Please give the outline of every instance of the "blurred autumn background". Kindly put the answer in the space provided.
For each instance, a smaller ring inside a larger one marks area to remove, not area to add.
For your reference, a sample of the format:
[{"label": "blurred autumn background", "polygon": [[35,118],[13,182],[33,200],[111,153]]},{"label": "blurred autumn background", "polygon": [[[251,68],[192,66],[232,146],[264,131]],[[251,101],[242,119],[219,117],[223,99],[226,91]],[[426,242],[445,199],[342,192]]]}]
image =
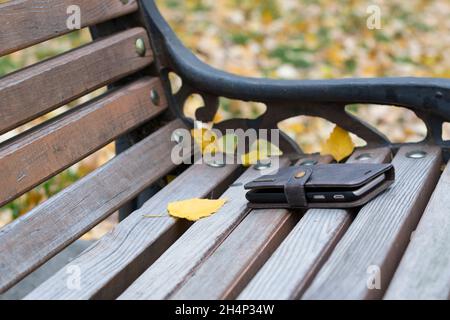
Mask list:
[{"label": "blurred autumn background", "polygon": [[[239,75],[289,79],[309,79],[355,77],[409,76],[432,77],[450,77],[450,0],[370,0],[157,0],[163,14],[183,42],[204,61],[216,67]],[[114,156],[114,145],[111,144],[21,197],[12,203],[0,209],[0,227],[27,212],[38,204],[104,163]],[[413,113],[405,109],[388,106],[370,106],[352,105],[347,109],[373,125],[395,142],[409,142],[422,140],[426,133],[426,127]],[[0,58],[0,76],[80,46],[91,41],[89,30],[83,29],[7,56]],[[298,117],[282,122],[280,127],[299,143],[306,152],[320,152],[321,142],[327,138],[334,125],[322,119]],[[255,117],[264,111],[264,105],[221,99],[221,107],[215,120],[219,121],[234,116]],[[101,89],[12,132],[0,136],[0,143],[41,122],[102,93]],[[371,31],[365,24],[371,13],[366,12],[370,5],[378,5],[381,10],[381,29]],[[100,236],[116,222],[110,219],[89,233],[85,238],[95,238]],[[194,96],[187,101],[185,112],[192,116],[199,103]],[[444,126],[444,138],[450,139],[450,126]],[[358,145],[364,143],[353,136]]]}]

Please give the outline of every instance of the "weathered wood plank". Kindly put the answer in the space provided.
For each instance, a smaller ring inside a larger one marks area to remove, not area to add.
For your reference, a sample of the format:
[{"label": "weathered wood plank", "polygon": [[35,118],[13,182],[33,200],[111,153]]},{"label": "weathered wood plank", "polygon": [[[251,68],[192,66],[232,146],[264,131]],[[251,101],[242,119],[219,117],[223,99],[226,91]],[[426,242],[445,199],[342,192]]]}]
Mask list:
[{"label": "weathered wood plank", "polygon": [[[73,109],[57,118],[50,121],[3,144],[0,148],[0,179],[2,183],[0,190],[0,205],[8,202],[20,195],[110,142],[120,135],[152,118],[166,109],[167,105],[161,84],[158,79],[145,78],[120,89],[109,93],[94,101]],[[161,97],[160,106],[153,106],[150,97],[150,92],[152,88],[158,91]]]},{"label": "weathered wood plank", "polygon": [[[328,209],[309,209],[300,221],[239,296],[239,299],[296,299],[302,294],[314,277],[350,224],[354,215],[352,210]],[[368,150],[357,150],[347,162],[354,163],[363,161],[367,163],[381,163],[390,159],[390,150],[386,148]],[[361,154],[371,154],[370,160],[358,160]]]},{"label": "weathered wood plank", "polygon": [[[117,226],[114,230],[106,235],[72,262],[69,266],[76,266],[81,271],[81,290],[72,290],[66,286],[67,277],[66,268],[63,269],[26,297],[28,299],[110,299],[115,298],[124,290],[159,257],[162,252],[170,246],[188,226],[182,221],[166,216],[166,207],[169,202],[197,197],[207,197],[213,192],[218,196],[241,171],[238,165],[228,165],[222,168],[213,168],[203,164],[194,164],[148,201],[144,205],[141,209],[134,212]],[[164,215],[164,217],[154,218],[143,217],[146,215]],[[167,269],[165,273],[169,274],[171,270]]]},{"label": "weathered wood plank", "polygon": [[0,79],[0,134],[61,106],[87,93],[117,80],[149,65],[153,61],[152,51],[147,49],[145,57],[139,56],[134,48],[136,39],[141,38],[146,42],[146,47],[150,48],[146,30],[142,28],[134,28],[98,41],[11,74]]},{"label": "weathered wood plank", "polygon": [[[229,200],[219,211],[209,218],[198,221],[192,226],[148,269],[118,298],[121,299],[167,299],[191,276],[200,265],[236,227],[242,220],[248,212],[247,203],[245,196],[244,184],[258,177],[261,173],[253,168],[249,168],[221,197]],[[286,166],[288,163],[288,159],[280,159],[280,166]]]},{"label": "weathered wood plank", "polygon": [[62,191],[17,220],[0,230],[0,289],[6,290],[82,235],[129,200],[136,196],[139,192],[175,167],[171,161],[167,161],[170,157],[174,143],[170,142],[172,133],[175,129],[184,127],[180,120],[176,120],[162,128],[95,171]]},{"label": "weathered wood plank", "polygon": [[440,179],[422,218],[416,230],[412,235],[412,239],[390,284],[384,299],[450,299],[450,166],[447,164],[446,168]]},{"label": "weathered wood plank", "polygon": [[130,0],[126,2],[122,1],[103,1],[81,0],[51,0],[47,1],[25,0],[12,0],[0,4],[0,20],[2,23],[2,31],[0,34],[0,56],[13,52],[49,39],[71,32],[67,23],[69,19],[75,12],[68,10],[70,6],[79,6],[81,16],[81,27],[93,25],[136,11],[139,8],[136,0]]},{"label": "weathered wood plank", "polygon": [[[301,216],[301,212],[292,212],[282,209],[275,209],[271,210],[252,210],[236,228],[192,275],[170,299],[234,299],[242,289],[254,275],[298,221]],[[310,156],[299,160],[298,164],[307,161],[317,161],[321,163],[328,163],[332,161],[331,157]]]},{"label": "weathered wood plank", "polygon": [[[438,147],[428,146],[408,146],[400,148],[393,161],[396,171],[396,182],[388,191],[382,194],[362,208],[355,219],[309,287],[304,294],[303,299],[374,299],[382,297],[408,243],[410,235],[416,226],[438,179],[441,161],[441,152]],[[425,158],[419,159],[408,158],[405,154],[418,149],[428,152]]]}]

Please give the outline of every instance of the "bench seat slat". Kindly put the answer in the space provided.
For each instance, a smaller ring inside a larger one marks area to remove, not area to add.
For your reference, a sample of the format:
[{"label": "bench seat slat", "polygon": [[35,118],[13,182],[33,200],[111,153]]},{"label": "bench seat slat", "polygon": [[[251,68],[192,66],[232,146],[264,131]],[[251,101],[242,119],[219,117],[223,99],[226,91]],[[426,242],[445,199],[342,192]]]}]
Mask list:
[{"label": "bench seat slat", "polygon": [[145,56],[140,57],[135,50],[135,43],[138,38],[143,38],[148,49],[149,45],[146,30],[142,28],[134,28],[100,40],[11,74],[0,79],[0,134],[16,127],[39,116],[57,108],[81,96],[121,78],[147,66],[152,62],[153,58],[151,50],[147,50]]},{"label": "bench seat slat", "polygon": [[241,171],[239,165],[228,165],[222,168],[213,168],[203,164],[194,164],[144,204],[142,208],[134,212],[117,226],[114,230],[103,237],[77,258],[72,261],[70,265],[75,265],[79,268],[82,275],[82,290],[70,290],[66,284],[67,277],[66,268],[64,268],[28,295],[27,299],[114,299],[121,293],[165,251],[189,225],[183,221],[176,220],[168,216],[157,218],[148,218],[143,215],[166,215],[168,202],[198,197],[200,198],[207,197],[212,193],[218,196],[224,189]]},{"label": "bench seat slat", "polygon": [[[267,210],[252,210],[237,227],[195,272],[171,298],[176,299],[234,299],[266,260],[295,225],[301,216],[301,212],[292,212],[281,209],[269,209]],[[304,156],[298,163],[309,160],[317,160],[321,163],[331,162],[331,157]]]},{"label": "bench seat slat", "polygon": [[[307,299],[378,299],[382,297],[408,243],[411,233],[416,226],[439,177],[440,167],[442,161],[440,148],[432,146],[406,146],[399,149],[393,161],[396,171],[396,182],[390,189],[373,200],[361,209],[357,216],[307,290],[302,298]],[[428,153],[422,159],[407,158],[406,153],[419,149]]]},{"label": "bench seat slat", "polygon": [[[116,90],[82,106],[73,109],[57,118],[50,121],[5,143],[0,149],[0,160],[2,187],[0,191],[0,205],[7,203],[40,183],[87,156],[126,132],[134,128],[164,111],[167,107],[160,81],[155,78],[144,78],[120,89]],[[153,105],[150,98],[150,92],[152,88],[156,89],[162,98],[160,106]]]},{"label": "bench seat slat", "polygon": [[[239,299],[295,299],[300,296],[331,252],[336,244],[348,228],[354,216],[354,212],[350,210],[334,209],[309,209],[287,237],[239,296]],[[363,162],[368,163],[381,163],[390,159],[390,150],[386,148],[368,150],[364,149],[356,151],[349,159],[347,163],[359,163],[358,156],[362,154],[371,154],[371,159]]]},{"label": "bench seat slat", "polygon": [[[234,186],[230,187],[221,197],[229,200],[219,211],[209,218],[197,221],[147,270],[118,298],[120,299],[168,299],[195,271],[201,264],[233,230],[242,220],[248,212],[247,203],[245,196],[244,184],[260,176],[261,172],[250,167],[236,182]],[[280,166],[287,166],[288,160],[282,158],[280,161]]]},{"label": "bench seat slat", "polygon": [[69,6],[75,5],[80,7],[81,15],[81,27],[91,26],[106,21],[134,12],[139,8],[136,0],[122,1],[103,1],[81,0],[55,0],[47,1],[25,0],[12,0],[4,3],[0,4],[0,19],[1,23],[0,44],[0,56],[16,51],[49,39],[71,32],[72,30],[68,29],[67,22],[73,12],[68,11]]},{"label": "bench seat slat", "polygon": [[180,120],[176,120],[162,128],[123,153],[113,159],[103,166],[62,191],[17,220],[0,230],[0,289],[5,290],[42,264],[116,210],[146,187],[171,170],[175,168],[174,164],[167,160],[170,156],[174,144],[169,141],[173,131],[183,126]]},{"label": "bench seat slat", "polygon": [[384,299],[450,299],[450,293],[450,191],[450,166],[447,164],[446,168],[440,179],[422,218],[415,232],[413,233],[411,241],[390,285]]}]

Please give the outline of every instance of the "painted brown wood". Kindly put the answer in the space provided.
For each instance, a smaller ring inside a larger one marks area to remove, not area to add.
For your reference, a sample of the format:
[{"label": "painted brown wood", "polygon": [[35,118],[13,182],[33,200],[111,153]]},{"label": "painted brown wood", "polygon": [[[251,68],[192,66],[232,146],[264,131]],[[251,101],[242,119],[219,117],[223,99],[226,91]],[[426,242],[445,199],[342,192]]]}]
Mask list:
[{"label": "painted brown wood", "polygon": [[[190,225],[181,220],[176,220],[166,215],[166,209],[169,202],[197,197],[208,197],[212,192],[218,196],[236,177],[241,171],[239,165],[228,165],[222,168],[213,168],[203,164],[194,164],[163,189],[144,204],[142,208],[134,212],[117,226],[114,230],[103,237],[77,258],[72,261],[69,266],[77,266],[82,274],[81,290],[72,290],[66,286],[67,276],[67,268],[64,268],[27,296],[28,299],[114,299],[122,292],[164,252],[186,229]],[[144,215],[162,215],[163,217],[148,218]],[[170,267],[165,271],[170,274]]]},{"label": "painted brown wood", "polygon": [[4,291],[13,285],[93,227],[139,193],[139,192],[176,167],[171,161],[167,161],[170,157],[174,143],[170,142],[172,133],[175,129],[184,127],[180,120],[175,120],[116,157],[103,166],[62,191],[12,223],[0,230],[0,288]]},{"label": "painted brown wood", "polygon": [[[381,298],[389,283],[409,241],[411,233],[416,226],[432,192],[439,176],[441,161],[441,152],[438,147],[430,146],[406,146],[399,149],[393,161],[396,171],[396,182],[390,189],[373,200],[361,209],[357,216],[307,290],[302,298],[307,299],[374,299]],[[406,157],[407,153],[419,149],[427,152],[426,158],[414,159]]]},{"label": "painted brown wood", "polygon": [[[249,168],[221,197],[229,200],[217,213],[206,219],[200,220],[195,223],[149,268],[118,298],[121,299],[166,299],[171,297],[175,292],[195,271],[201,264],[238,225],[248,212],[247,203],[245,196],[244,184],[260,176],[261,173],[253,168]],[[280,159],[280,166],[286,166],[288,163],[288,159]],[[236,257],[228,257],[232,260]]]},{"label": "painted brown wood", "polygon": [[450,167],[448,163],[444,171],[421,219],[417,228],[411,236],[411,241],[391,282],[384,299],[450,299],[450,180]]},{"label": "painted brown wood", "polygon": [[138,55],[135,49],[135,43],[138,38],[144,39],[146,46],[150,48],[146,30],[142,28],[134,28],[103,39],[22,70],[4,77],[0,79],[0,134],[61,106],[81,96],[130,74],[149,65],[153,61],[152,50],[147,50],[146,55],[142,57]]},{"label": "painted brown wood", "polygon": [[44,41],[73,31],[68,28],[67,22],[73,12],[68,11],[69,7],[74,5],[80,7],[81,19],[81,27],[93,25],[134,12],[139,8],[136,0],[121,1],[63,0],[51,0],[47,1],[29,0],[12,0],[4,3],[0,4],[0,20],[2,24],[0,36],[0,56],[7,54]]},{"label": "painted brown wood", "polygon": [[[333,209],[309,209],[266,263],[240,294],[238,299],[297,299],[310,283],[339,240],[345,232],[353,219],[354,212],[349,210]],[[372,158],[363,161],[367,163],[380,163],[390,160],[390,150],[386,148],[367,150],[363,149],[355,152],[347,162],[352,163],[361,162],[359,156],[363,154],[370,154]]]},{"label": "painted brown wood", "polygon": [[[170,299],[234,299],[243,288],[268,258],[298,221],[302,215],[300,211],[292,212],[282,209],[274,209],[270,210],[252,210],[233,231],[181,287]],[[321,163],[328,163],[332,161],[331,157],[310,156],[301,159],[296,163],[312,160]]]},{"label": "painted brown wood", "polygon": [[[8,202],[110,142],[120,135],[132,129],[164,111],[167,107],[160,81],[155,78],[145,78],[120,89],[106,94],[100,98],[72,110],[50,121],[3,144],[0,148],[0,179],[2,183],[0,190],[0,205]],[[150,92],[152,88],[158,91],[161,97],[160,107],[153,105],[150,98]]]}]

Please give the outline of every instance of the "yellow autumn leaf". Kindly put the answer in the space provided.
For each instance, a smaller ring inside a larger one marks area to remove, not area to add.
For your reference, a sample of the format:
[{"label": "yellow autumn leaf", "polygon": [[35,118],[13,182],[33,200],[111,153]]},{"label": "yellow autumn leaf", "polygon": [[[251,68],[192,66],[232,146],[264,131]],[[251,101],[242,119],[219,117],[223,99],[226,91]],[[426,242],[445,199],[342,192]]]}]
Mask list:
[{"label": "yellow autumn leaf", "polygon": [[256,164],[258,161],[263,160],[268,158],[268,155],[262,152],[260,152],[257,150],[253,150],[248,153],[242,155],[241,158],[241,164],[242,162],[243,166],[248,167],[251,165]]},{"label": "yellow autumn leaf", "polygon": [[170,215],[177,218],[183,218],[192,221],[196,221],[202,218],[207,217],[218,211],[227,201],[226,199],[219,199],[215,200],[194,198],[194,199],[183,200],[169,203],[167,209]]},{"label": "yellow autumn leaf", "polygon": [[250,150],[259,150],[263,155],[274,156],[281,156],[282,152],[278,147],[264,139],[259,139],[254,142],[250,148]]},{"label": "yellow autumn leaf", "polygon": [[209,130],[205,128],[196,128],[191,130],[191,134],[195,142],[200,148],[201,152],[204,153],[206,148],[211,144],[215,142],[217,138],[213,131]]},{"label": "yellow autumn leaf", "polygon": [[327,140],[322,144],[322,148],[321,155],[330,155],[338,162],[350,155],[354,151],[355,146],[348,132],[336,125],[335,127]]},{"label": "yellow autumn leaf", "polygon": [[237,136],[234,134],[228,134],[223,136],[216,140],[215,145],[217,146],[217,150],[222,153],[229,154],[234,154],[235,151],[237,147]]},{"label": "yellow autumn leaf", "polygon": [[252,144],[248,153],[241,155],[241,163],[246,167],[256,164],[258,161],[266,159],[272,156],[282,156],[282,151],[278,147],[264,139],[259,139]]}]

